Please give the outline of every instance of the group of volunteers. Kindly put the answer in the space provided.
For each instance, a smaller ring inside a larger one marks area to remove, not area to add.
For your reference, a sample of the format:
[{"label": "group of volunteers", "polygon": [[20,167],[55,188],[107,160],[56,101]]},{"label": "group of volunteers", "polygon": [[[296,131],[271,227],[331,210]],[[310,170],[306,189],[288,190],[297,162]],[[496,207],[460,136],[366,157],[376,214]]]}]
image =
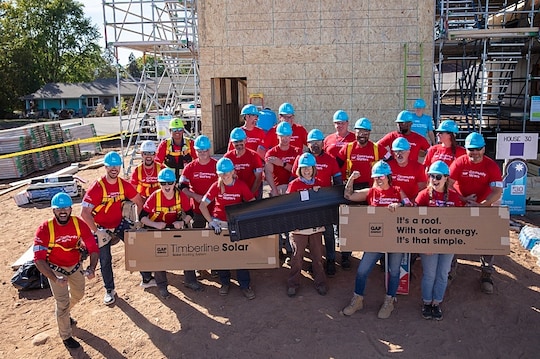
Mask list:
[{"label": "group of volunteers", "polygon": [[[295,109],[290,103],[283,103],[269,125],[265,111],[265,126],[259,125],[263,112],[253,105],[245,105],[241,111],[243,125],[230,131],[228,150],[219,161],[210,156],[211,140],[203,134],[192,140],[185,135],[182,119],[173,119],[169,124],[170,137],[157,145],[152,141],[143,141],[140,146],[142,161],[133,171],[129,180],[119,177],[123,158],[116,152],[108,152],[104,158],[105,174],[89,187],[82,201],[80,217],[71,216],[72,200],[67,194],[59,193],[51,201],[54,217],[41,225],[35,234],[34,254],[36,265],[49,280],[56,303],[56,314],[60,335],[66,347],[73,350],[81,345],[71,336],[71,326],[76,322],[70,316],[70,309],[83,297],[85,276],[92,280],[98,261],[105,289],[104,303],[111,306],[116,299],[111,250],[111,246],[124,238],[124,231],[133,227],[134,223],[124,217],[123,202],[130,201],[136,205],[141,227],[160,229],[208,228],[218,234],[227,227],[226,206],[263,198],[263,182],[268,184],[271,197],[309,189],[317,191],[322,187],[345,184],[344,198],[373,206],[386,206],[391,212],[402,206],[490,206],[498,200],[502,192],[502,174],[496,162],[485,156],[485,141],[481,134],[474,132],[467,136],[464,148],[457,144],[458,125],[452,120],[443,120],[435,130],[431,117],[424,114],[425,102],[419,98],[414,105],[414,111],[401,111],[396,118],[397,130],[389,133],[376,142],[369,140],[373,125],[367,117],[355,121],[353,131],[349,130],[349,115],[340,109],[332,116],[336,132],[326,136],[318,129],[307,130],[295,121]],[[291,266],[285,289],[289,297],[296,296],[300,288],[304,252],[308,247],[315,290],[322,296],[328,292],[328,278],[336,274],[336,248],[337,226],[321,226],[316,228],[300,229],[280,234],[280,254]],[[453,254],[420,254],[423,271],[421,286],[423,319],[442,320],[441,306],[449,277],[455,276],[456,261]],[[384,253],[364,252],[357,270],[353,297],[342,313],[348,317],[362,308],[367,277]],[[403,253],[388,253],[389,279],[385,298],[378,314],[378,318],[389,318],[394,308]],[[142,288],[156,287],[163,300],[169,297],[166,271],[140,272]],[[481,256],[481,291],[493,293],[493,256]],[[255,298],[248,269],[238,269],[235,274],[242,294],[248,299]],[[194,291],[205,290],[193,269],[184,272],[184,286]],[[231,270],[217,270],[220,283],[219,295],[228,295],[231,287]],[[341,252],[339,264],[344,271],[351,268],[350,252]],[[87,269],[80,268],[83,251],[91,257]]]}]

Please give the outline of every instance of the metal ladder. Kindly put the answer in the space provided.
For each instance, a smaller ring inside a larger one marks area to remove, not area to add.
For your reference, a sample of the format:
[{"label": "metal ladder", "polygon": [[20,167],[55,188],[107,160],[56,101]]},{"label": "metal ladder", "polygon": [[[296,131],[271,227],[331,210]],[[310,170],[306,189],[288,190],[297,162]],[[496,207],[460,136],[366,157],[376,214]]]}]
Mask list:
[{"label": "metal ladder", "polygon": [[404,43],[404,68],[403,99],[403,109],[410,109],[417,98],[424,98],[424,88],[423,84],[424,80],[423,55],[423,43]]}]

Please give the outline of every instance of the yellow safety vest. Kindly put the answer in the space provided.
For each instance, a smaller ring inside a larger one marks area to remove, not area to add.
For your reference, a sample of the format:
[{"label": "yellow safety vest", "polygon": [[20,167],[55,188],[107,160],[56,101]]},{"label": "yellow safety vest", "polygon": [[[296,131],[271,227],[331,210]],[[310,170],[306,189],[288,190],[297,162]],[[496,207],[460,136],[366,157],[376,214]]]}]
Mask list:
[{"label": "yellow safety vest", "polygon": [[73,220],[75,227],[78,240],[77,246],[74,248],[66,248],[59,244],[55,242],[54,219],[50,219],[48,222],[49,236],[49,242],[47,252],[47,261],[49,256],[49,255],[54,247],[60,247],[63,251],[68,252],[74,250],[79,250],[80,246],[81,234],[79,223],[77,217],[71,216]]},{"label": "yellow safety vest", "polygon": [[180,193],[177,191],[175,191],[175,205],[170,207],[166,207],[162,206],[162,199],[163,193],[160,189],[156,193],[156,205],[155,210],[153,214],[150,218],[154,222],[159,216],[161,214],[165,215],[171,212],[175,212],[180,215],[182,209]]},{"label": "yellow safety vest", "polygon": [[108,197],[107,191],[104,183],[102,178],[98,182],[102,189],[102,199],[101,204],[94,208],[92,213],[95,215],[104,208],[106,213],[107,213],[112,204],[116,202],[120,202],[125,200],[125,195],[124,188],[122,182],[120,178],[117,179],[118,183],[120,196],[113,198]]},{"label": "yellow safety vest", "polygon": [[[354,142],[349,142],[347,145],[347,152],[346,157],[347,155],[346,162],[347,166],[346,171],[346,179],[348,179],[351,173],[352,166],[353,164],[351,158],[351,153],[353,148]],[[374,155],[375,158],[371,165],[376,162],[378,161],[379,157],[378,145],[375,143],[373,143]]]},{"label": "yellow safety vest", "polygon": [[[146,183],[142,182],[143,176],[142,170],[144,165],[140,165],[137,169],[137,177],[138,183],[136,188],[137,192],[147,197],[151,194],[151,189],[160,187],[158,182],[152,183]],[[154,167],[156,170],[157,174],[160,170],[160,166],[158,163],[154,163]]]}]

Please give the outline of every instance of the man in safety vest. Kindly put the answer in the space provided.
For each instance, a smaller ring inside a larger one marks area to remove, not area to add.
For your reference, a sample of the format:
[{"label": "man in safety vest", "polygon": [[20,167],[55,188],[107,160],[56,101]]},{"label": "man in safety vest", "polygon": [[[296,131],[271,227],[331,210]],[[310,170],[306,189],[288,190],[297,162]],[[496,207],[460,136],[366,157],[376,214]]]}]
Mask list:
[{"label": "man in safety vest", "polygon": [[175,175],[178,180],[186,164],[196,158],[196,153],[193,146],[193,141],[184,136],[184,126],[183,121],[179,118],[175,118],[170,121],[169,126],[171,137],[161,142],[158,146],[155,158],[156,162],[175,171]]},{"label": "man in safety vest", "polygon": [[131,175],[131,183],[145,201],[155,190],[159,189],[159,185],[157,177],[159,172],[162,168],[160,164],[154,161],[154,157],[156,153],[156,144],[152,141],[149,140],[141,142],[140,151],[143,162],[136,167]]},{"label": "man in safety vest", "polygon": [[[55,195],[51,201],[54,217],[42,223],[36,232],[34,240],[34,261],[40,272],[47,277],[56,303],[56,315],[59,332],[65,346],[69,349],[76,349],[81,346],[72,336],[72,325],[77,323],[70,316],[70,309],[84,297],[85,276],[89,279],[93,279],[95,270],[99,256],[99,251],[92,233],[87,224],[81,219],[71,215],[72,209],[72,200],[68,194],[62,192]],[[90,260],[89,266],[83,271],[81,266],[84,259],[82,252],[88,253]]]},{"label": "man in safety vest", "polygon": [[[131,228],[131,223],[123,218],[122,209],[123,202],[129,199],[134,202],[139,213],[143,206],[143,200],[131,184],[118,176],[122,165],[122,157],[116,152],[110,152],[105,155],[103,162],[105,167],[106,175],[91,184],[84,197],[82,203],[81,217],[94,233],[97,238],[100,249],[100,266],[106,293],[104,297],[104,304],[109,305],[114,304],[116,295],[112,268],[111,239],[111,234],[118,238],[124,240],[124,231]],[[153,278],[143,278],[144,281],[150,282]]]}]

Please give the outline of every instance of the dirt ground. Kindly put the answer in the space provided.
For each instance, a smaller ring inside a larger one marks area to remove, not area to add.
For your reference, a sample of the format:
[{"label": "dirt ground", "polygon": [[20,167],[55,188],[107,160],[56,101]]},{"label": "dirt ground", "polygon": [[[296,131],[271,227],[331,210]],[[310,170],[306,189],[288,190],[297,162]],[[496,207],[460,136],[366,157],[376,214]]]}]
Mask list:
[{"label": "dirt ground", "polygon": [[[3,336],[0,346],[0,357],[12,358],[311,358],[399,357],[404,358],[461,358],[482,357],[505,358],[537,358],[540,351],[540,269],[534,257],[520,247],[516,233],[511,230],[511,255],[497,257],[494,295],[480,293],[478,257],[474,256],[459,256],[458,278],[449,286],[443,306],[444,320],[439,322],[422,320],[420,291],[421,263],[413,265],[410,295],[399,296],[397,308],[388,320],[377,319],[377,312],[384,296],[383,272],[376,268],[369,279],[364,310],[348,318],[339,313],[349,301],[353,292],[355,271],[362,253],[354,253],[353,270],[344,272],[339,266],[336,276],[329,279],[329,293],[324,297],[317,294],[307,271],[298,295],[293,298],[287,297],[285,284],[289,269],[285,267],[271,270],[252,270],[252,284],[257,296],[252,302],[245,299],[235,286],[227,297],[219,297],[217,280],[205,271],[200,271],[200,279],[206,290],[202,292],[194,292],[183,287],[182,271],[168,271],[170,299],[161,300],[155,287],[144,290],[139,286],[140,274],[125,271],[123,243],[113,247],[114,272],[118,295],[115,305],[108,307],[103,304],[104,289],[99,270],[96,279],[87,282],[86,296],[71,312],[78,323],[73,333],[82,345],[81,350],[67,351],[58,336],[54,313],[54,301],[49,289],[18,292],[9,281],[13,273],[11,265],[32,243],[34,232],[40,223],[53,215],[48,203],[29,204],[19,209],[12,198],[16,190],[0,197],[1,236],[0,257],[1,272],[0,315]],[[78,176],[91,181],[103,173],[103,168],[78,172]],[[522,223],[540,223],[540,216],[537,212],[515,219]],[[34,345],[33,341],[37,335],[48,338],[43,345]],[[73,213],[80,214],[80,199],[76,199]]]}]

